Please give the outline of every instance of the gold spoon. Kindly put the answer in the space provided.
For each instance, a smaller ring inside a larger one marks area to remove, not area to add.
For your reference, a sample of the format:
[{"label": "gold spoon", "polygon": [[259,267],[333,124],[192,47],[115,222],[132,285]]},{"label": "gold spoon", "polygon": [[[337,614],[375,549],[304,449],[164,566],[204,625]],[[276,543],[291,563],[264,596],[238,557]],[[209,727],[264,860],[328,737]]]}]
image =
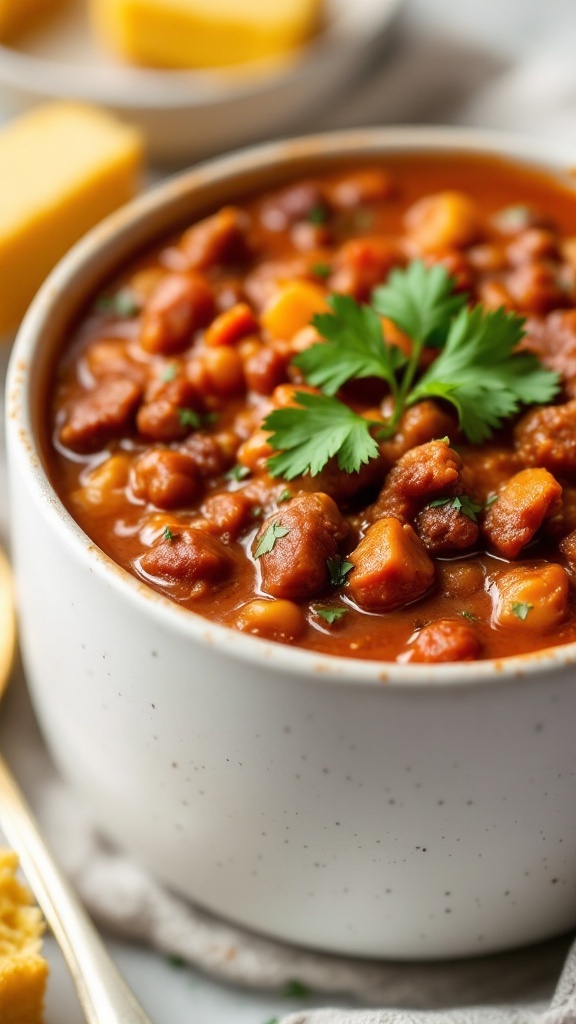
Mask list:
[{"label": "gold spoon", "polygon": [[[0,824],[5,835],[19,855],[23,870],[67,962],[88,1024],[152,1024],[110,958],[91,921],[50,853],[28,806],[4,760],[0,755]],[[0,698],[10,677],[16,644],[16,628],[11,571],[5,556],[0,548]]]}]

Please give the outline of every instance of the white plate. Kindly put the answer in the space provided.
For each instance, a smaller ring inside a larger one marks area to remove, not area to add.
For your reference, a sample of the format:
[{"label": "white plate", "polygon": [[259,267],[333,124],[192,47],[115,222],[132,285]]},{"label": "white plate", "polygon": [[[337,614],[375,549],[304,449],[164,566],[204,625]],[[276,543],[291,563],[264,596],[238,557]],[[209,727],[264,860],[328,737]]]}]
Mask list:
[{"label": "white plate", "polygon": [[290,58],[280,62],[265,61],[226,71],[163,71],[130,67],[113,62],[93,41],[83,3],[73,5],[50,23],[18,40],[11,46],[0,46],[0,105],[15,112],[34,102],[54,98],[74,98],[104,105],[144,129],[153,159],[179,164],[268,137],[275,137],[300,127],[304,114],[308,120],[339,98],[354,74],[381,51],[383,37],[388,31],[403,0],[327,0],[326,29]]}]

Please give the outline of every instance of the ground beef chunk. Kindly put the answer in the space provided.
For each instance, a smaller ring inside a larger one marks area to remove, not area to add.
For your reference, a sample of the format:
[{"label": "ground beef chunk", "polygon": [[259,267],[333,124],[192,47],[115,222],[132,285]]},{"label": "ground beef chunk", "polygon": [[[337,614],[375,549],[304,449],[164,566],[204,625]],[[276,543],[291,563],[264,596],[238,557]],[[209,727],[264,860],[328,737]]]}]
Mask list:
[{"label": "ground beef chunk", "polygon": [[403,414],[398,431],[390,440],[381,443],[380,449],[388,464],[392,465],[411,449],[436,439],[447,437],[455,439],[459,432],[456,418],[444,410],[432,400],[425,400],[414,405]]},{"label": "ground beef chunk", "polygon": [[546,469],[530,468],[521,471],[513,476],[501,487],[496,500],[487,511],[483,526],[483,532],[492,548],[499,554],[507,558],[515,558],[541,527],[544,520],[555,513],[560,505],[562,494],[562,487]]},{"label": "ground beef chunk", "polygon": [[312,211],[317,209],[328,212],[328,208],[323,191],[318,183],[311,181],[302,181],[286,188],[274,194],[263,204],[261,215],[263,223],[268,230],[277,231],[284,231],[289,227],[299,222],[307,219]]},{"label": "ground beef chunk", "polygon": [[241,263],[249,254],[248,232],[249,226],[249,219],[246,213],[233,206],[228,206],[193,226],[181,237],[180,248],[190,269],[202,271],[216,265]]},{"label": "ground beef chunk", "polygon": [[383,611],[409,603],[424,595],[433,585],[435,574],[434,566],[423,545],[411,526],[401,523],[397,518],[390,517],[381,519],[369,528],[365,536],[349,557],[354,567],[350,573],[348,589],[351,597],[360,607],[369,611]]},{"label": "ground beef chunk", "polygon": [[565,477],[574,482],[576,475],[576,400],[572,400],[566,404],[557,406],[548,406],[531,410],[520,419],[514,431],[515,446],[520,459],[526,466],[544,467],[556,476]]},{"label": "ground beef chunk", "polygon": [[200,414],[203,405],[194,386],[183,377],[166,383],[155,381],[153,388],[147,390],[143,404],[139,408],[136,421],[139,433],[147,439],[155,441],[170,441],[184,438],[190,433],[191,425],[185,414],[189,412]]},{"label": "ground beef chunk", "polygon": [[576,530],[574,530],[562,540],[559,545],[559,549],[565,560],[567,570],[573,578],[576,576]]},{"label": "ground beef chunk", "polygon": [[[336,556],[338,542],[345,537],[348,528],[335,503],[326,493],[302,494],[288,502],[279,512],[264,521],[253,543],[252,552],[257,559],[261,572],[263,590],[274,597],[301,600],[315,596],[327,585],[329,578],[327,560]],[[258,557],[258,549],[264,538],[275,525],[289,531],[276,539],[271,550]]]},{"label": "ground beef chunk", "polygon": [[450,504],[437,507],[425,506],[418,515],[416,522],[417,531],[428,552],[434,555],[442,555],[454,553],[474,546],[478,540],[479,532],[479,527],[477,523]]},{"label": "ground beef chunk", "polygon": [[203,505],[201,510],[206,522],[208,531],[228,540],[235,540],[250,522],[253,516],[253,507],[250,501],[240,491],[236,492],[216,494],[206,500]]},{"label": "ground beef chunk", "polygon": [[180,452],[159,448],[148,450],[135,462],[132,473],[132,490],[136,497],[144,500],[162,509],[170,509],[190,505],[201,493],[201,483],[193,460]]},{"label": "ground beef chunk", "polygon": [[234,454],[224,449],[212,435],[200,432],[193,432],[179,447],[179,451],[191,458],[197,470],[200,477],[205,478],[215,477],[230,468],[234,461]]},{"label": "ground beef chunk", "polygon": [[177,531],[172,531],[172,539],[163,539],[147,552],[140,560],[140,567],[149,576],[163,580],[194,585],[199,584],[217,585],[225,582],[229,577],[233,567],[233,560],[230,551],[218,538],[199,530],[182,528]]},{"label": "ground beef chunk", "polygon": [[98,450],[115,437],[129,431],[142,394],[142,387],[134,381],[125,379],[110,379],[102,382],[93,390],[77,401],[72,408],[60,433],[60,439],[63,445],[77,452],[89,452]]},{"label": "ground beef chunk", "polygon": [[576,309],[557,311],[550,314],[544,319],[532,319],[527,322],[527,332],[518,349],[534,353],[544,365],[560,374],[562,378],[565,392],[571,398],[576,398]]},{"label": "ground beef chunk", "polygon": [[389,472],[382,490],[377,500],[367,511],[367,522],[374,522],[383,517],[393,516],[403,521],[411,519],[415,516],[424,503],[438,496],[450,496],[462,493],[464,489],[461,478],[462,462],[459,455],[443,440],[435,440],[409,450]]},{"label": "ground beef chunk", "polygon": [[455,619],[440,619],[427,625],[420,629],[404,654],[400,655],[400,660],[407,662],[424,663],[437,663],[474,660],[479,657],[481,645],[473,626]]},{"label": "ground beef chunk", "polygon": [[215,310],[212,289],[206,280],[198,274],[193,273],[171,273],[162,278],[153,291],[145,307],[142,319],[140,338],[140,344],[145,351],[154,354],[168,355],[182,351],[191,343],[195,331],[205,326],[211,321]]}]

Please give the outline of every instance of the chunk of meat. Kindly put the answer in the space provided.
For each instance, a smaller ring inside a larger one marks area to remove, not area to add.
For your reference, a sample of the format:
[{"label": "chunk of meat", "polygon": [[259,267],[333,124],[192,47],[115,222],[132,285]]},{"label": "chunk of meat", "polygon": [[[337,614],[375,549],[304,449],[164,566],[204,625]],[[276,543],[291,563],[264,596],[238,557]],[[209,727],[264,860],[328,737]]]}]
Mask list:
[{"label": "chunk of meat", "polygon": [[142,395],[142,386],[136,382],[128,379],[109,379],[103,381],[93,390],[75,402],[60,432],[60,440],[64,446],[81,453],[95,451],[101,448],[111,440],[132,428],[134,417]]},{"label": "chunk of meat", "polygon": [[576,577],[576,529],[562,539],[559,545],[559,549],[566,562],[566,568],[572,578]]},{"label": "chunk of meat", "polygon": [[106,378],[117,377],[130,378],[141,384],[145,384],[146,368],[140,364],[131,359],[124,339],[103,338],[91,343],[85,350],[84,357],[88,371],[95,382]]},{"label": "chunk of meat", "polygon": [[190,433],[191,425],[186,419],[185,412],[191,411],[199,414],[203,405],[194,386],[183,377],[166,383],[155,381],[145,394],[145,400],[139,409],[136,420],[138,431],[144,438],[155,441],[169,441],[184,438]]},{"label": "chunk of meat", "polygon": [[555,628],[566,619],[568,612],[569,580],[566,571],[556,563],[545,564],[521,565],[509,568],[495,579],[490,588],[493,605],[492,621],[494,625],[526,630],[546,632]]},{"label": "chunk of meat", "polygon": [[426,400],[416,404],[405,411],[402,417],[396,434],[390,439],[381,443],[380,448],[383,455],[390,465],[394,464],[409,450],[432,440],[447,437],[453,439],[457,437],[459,432],[456,418],[442,408],[432,400]]},{"label": "chunk of meat", "polygon": [[147,353],[167,355],[181,351],[191,343],[195,331],[207,325],[214,315],[214,298],[212,290],[208,282],[200,274],[192,273],[172,273],[163,277],[154,289],[151,296],[144,309],[140,335],[140,344]]},{"label": "chunk of meat", "polygon": [[201,432],[194,432],[179,446],[179,450],[192,460],[201,478],[208,478],[217,476],[230,468],[234,461],[234,453],[218,442],[217,437]]},{"label": "chunk of meat", "polygon": [[327,191],[331,204],[339,210],[346,210],[370,204],[383,202],[393,195],[394,189],[393,181],[387,172],[379,168],[368,168],[348,173],[333,184],[328,186]]},{"label": "chunk of meat", "polygon": [[573,482],[576,477],[576,398],[563,405],[536,408],[526,413],[517,424],[514,431],[515,446],[519,457],[526,466],[542,466],[558,477],[566,477]]},{"label": "chunk of meat", "polygon": [[[272,596],[292,600],[304,600],[316,595],[327,585],[329,578],[327,560],[336,556],[338,542],[346,536],[348,528],[335,503],[326,493],[317,493],[300,495],[290,501],[278,512],[264,521],[253,543],[252,552],[257,559],[260,567],[263,591]],[[258,557],[258,549],[266,536],[273,536],[274,527],[288,531],[275,539],[270,550]]]},{"label": "chunk of meat", "polygon": [[181,528],[172,533],[171,539],[163,539],[147,552],[140,560],[140,567],[149,577],[192,585],[203,584],[219,585],[227,581],[233,569],[233,559],[229,549],[218,538],[195,529]]},{"label": "chunk of meat", "polygon": [[402,523],[394,517],[382,518],[369,528],[365,536],[349,557],[354,567],[349,576],[349,592],[354,601],[362,608],[369,611],[383,611],[402,606],[423,596],[433,586],[435,575],[434,566],[423,545],[411,526]]},{"label": "chunk of meat", "polygon": [[336,254],[334,262],[334,271],[329,283],[333,290],[354,296],[359,302],[368,300],[374,287],[384,282],[392,268],[402,263],[403,259],[397,245],[380,236],[350,239],[343,244]]},{"label": "chunk of meat", "polygon": [[241,263],[248,257],[250,250],[248,235],[250,220],[245,212],[233,206],[228,206],[221,209],[215,214],[194,225],[182,235],[179,246],[190,269],[202,271],[217,265]]},{"label": "chunk of meat", "polygon": [[472,547],[476,544],[479,534],[479,525],[450,503],[438,507],[425,506],[418,515],[416,522],[417,531],[427,550],[434,555],[442,555],[449,554]]},{"label": "chunk of meat", "polygon": [[324,194],[319,184],[313,181],[304,181],[288,186],[273,195],[263,204],[261,212],[262,222],[268,230],[280,232],[297,223],[307,219],[313,210],[318,209],[328,212],[328,208]]},{"label": "chunk of meat", "polygon": [[576,529],[573,529],[571,533],[560,542],[559,547],[562,554],[566,560],[566,567],[570,573],[571,577],[575,577],[576,573]]},{"label": "chunk of meat", "polygon": [[394,516],[399,519],[406,520],[412,518],[426,502],[437,496],[449,496],[464,492],[461,479],[462,463],[460,456],[443,440],[435,440],[409,450],[390,471],[387,476],[382,490],[377,500],[367,511],[368,522],[374,522],[383,517]]},{"label": "chunk of meat", "polygon": [[535,354],[545,366],[561,375],[565,393],[571,398],[576,398],[576,309],[557,310],[549,314],[545,319],[535,318],[527,320],[526,333],[518,348]]},{"label": "chunk of meat", "polygon": [[514,475],[501,487],[496,500],[489,508],[484,519],[483,532],[492,548],[499,554],[510,559],[515,558],[537,532],[546,518],[554,515],[560,504],[562,496],[562,488],[555,478],[545,469],[537,468],[528,468]]},{"label": "chunk of meat", "polygon": [[409,238],[423,252],[465,247],[474,243],[482,236],[482,221],[481,214],[475,202],[467,194],[449,190],[422,197],[408,209],[405,218],[405,223]]},{"label": "chunk of meat", "polygon": [[157,448],[148,450],[135,461],[132,471],[132,490],[136,497],[151,503],[162,509],[170,509],[189,506],[198,496],[201,490],[199,475],[192,459],[182,453],[168,449]]},{"label": "chunk of meat", "polygon": [[234,540],[240,535],[243,530],[251,521],[253,513],[253,507],[250,501],[240,491],[228,493],[220,493],[212,496],[205,501],[201,510],[209,526],[209,530],[219,536]]},{"label": "chunk of meat", "polygon": [[505,276],[504,282],[507,291],[512,298],[516,309],[526,314],[543,315],[554,309],[565,306],[570,302],[570,298],[561,282],[558,265],[543,263],[526,263],[517,267]]},{"label": "chunk of meat", "polygon": [[472,625],[456,619],[441,619],[428,624],[420,629],[404,654],[401,655],[399,660],[417,663],[439,663],[461,661],[472,661],[479,657],[481,649],[480,641]]}]

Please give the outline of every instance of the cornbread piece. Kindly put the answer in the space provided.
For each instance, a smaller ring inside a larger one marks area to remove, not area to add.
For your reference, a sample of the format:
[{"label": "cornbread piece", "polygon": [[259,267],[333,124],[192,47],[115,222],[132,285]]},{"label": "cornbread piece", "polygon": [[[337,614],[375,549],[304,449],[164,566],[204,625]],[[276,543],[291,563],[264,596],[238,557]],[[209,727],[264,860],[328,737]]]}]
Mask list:
[{"label": "cornbread piece", "polygon": [[4,40],[34,25],[36,21],[58,9],[62,4],[62,0],[0,0],[0,40]]},{"label": "cornbread piece", "polygon": [[232,65],[283,54],[304,41],[315,29],[319,20],[321,0],[221,0],[91,0],[93,22],[105,45],[129,61],[139,64],[170,68]]},{"label": "cornbread piece", "polygon": [[43,1005],[48,972],[48,965],[40,954],[41,938],[44,928],[40,910],[34,905],[32,894],[15,878],[18,862],[16,854],[9,850],[0,850],[0,1021],[4,1024],[43,1024],[44,1018]]},{"label": "cornbread piece", "polygon": [[137,186],[142,150],[139,134],[96,108],[72,104],[58,103],[41,107],[8,124],[0,133],[0,334],[15,328],[41,283],[60,257],[93,225],[132,197]]}]

